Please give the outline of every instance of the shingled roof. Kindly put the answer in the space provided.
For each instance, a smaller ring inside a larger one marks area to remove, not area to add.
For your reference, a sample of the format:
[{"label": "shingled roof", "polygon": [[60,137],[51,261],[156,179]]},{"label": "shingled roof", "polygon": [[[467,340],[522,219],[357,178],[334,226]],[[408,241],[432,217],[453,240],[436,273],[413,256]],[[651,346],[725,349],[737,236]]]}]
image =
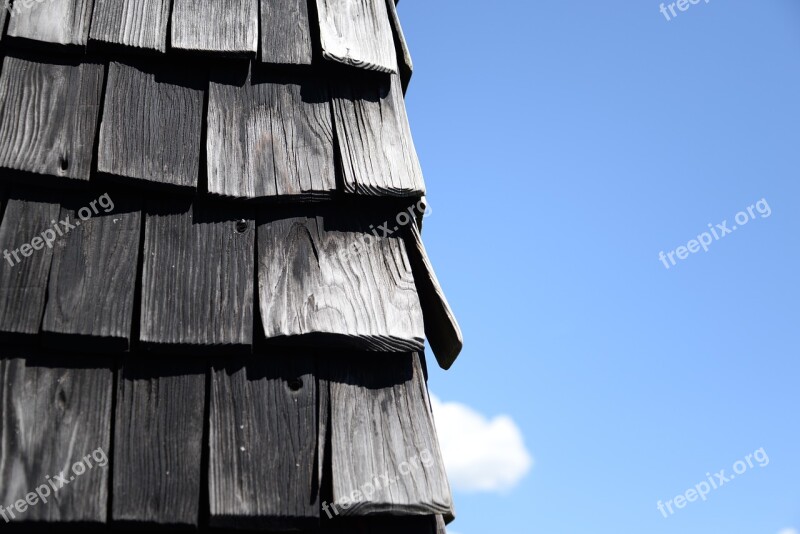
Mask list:
[{"label": "shingled roof", "polygon": [[454,509],[431,414],[424,343],[426,337],[441,367],[450,368],[461,348],[461,334],[426,255],[421,236],[426,191],[403,100],[413,68],[393,0],[16,0],[0,16],[5,25],[0,44],[0,338],[0,528],[34,531],[41,528],[115,530],[132,526],[352,533],[443,533]]}]

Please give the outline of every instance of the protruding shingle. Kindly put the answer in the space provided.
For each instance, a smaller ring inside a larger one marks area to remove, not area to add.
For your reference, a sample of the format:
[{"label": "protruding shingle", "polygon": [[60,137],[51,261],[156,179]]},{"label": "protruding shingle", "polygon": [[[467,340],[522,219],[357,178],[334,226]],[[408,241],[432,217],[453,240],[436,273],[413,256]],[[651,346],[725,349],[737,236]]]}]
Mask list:
[{"label": "protruding shingle", "polygon": [[196,0],[174,0],[171,25],[171,44],[173,48],[184,50],[240,54],[257,52],[258,44],[258,0],[218,0],[201,2]]},{"label": "protruding shingle", "polygon": [[310,65],[312,61],[312,45],[308,6],[308,0],[261,0],[261,60],[266,63],[290,65]]},{"label": "protruding shingle", "polygon": [[171,0],[96,0],[93,13],[90,35],[90,39],[115,44],[139,48],[150,49],[162,52],[166,51],[167,30],[171,4]]},{"label": "protruding shingle", "polygon": [[387,10],[389,14],[396,48],[398,55],[399,72],[404,92],[407,90],[413,73],[413,63],[409,47],[406,40],[397,10],[395,0],[386,0]]},{"label": "protruding shingle", "polygon": [[35,62],[8,56],[4,60],[0,86],[0,166],[23,171],[79,180],[89,180],[93,147],[100,106],[104,69],[102,65],[90,62],[72,65]]},{"label": "protruding shingle", "polygon": [[28,2],[17,0],[21,5],[16,9],[9,23],[8,34],[10,36],[65,45],[86,45],[88,40],[93,4],[93,0],[37,0],[33,2]]}]

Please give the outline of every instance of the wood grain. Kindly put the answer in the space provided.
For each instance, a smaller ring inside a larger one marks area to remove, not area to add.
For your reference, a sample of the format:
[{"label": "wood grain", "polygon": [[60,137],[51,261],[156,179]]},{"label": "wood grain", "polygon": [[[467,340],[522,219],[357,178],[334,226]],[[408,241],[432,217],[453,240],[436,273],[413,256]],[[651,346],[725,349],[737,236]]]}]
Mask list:
[{"label": "wood grain", "polygon": [[8,36],[25,38],[33,40],[66,45],[76,45],[85,46],[88,40],[93,4],[93,0],[40,0],[32,2],[30,7],[23,5],[19,11],[15,11],[8,28]]},{"label": "wood grain", "polygon": [[90,39],[110,43],[165,52],[171,0],[96,0],[93,13],[90,35]]},{"label": "wood grain", "polygon": [[433,269],[422,240],[419,230],[415,225],[411,225],[406,240],[407,248],[419,297],[423,311],[426,336],[440,366],[445,370],[450,368],[460,353],[463,347],[463,336],[459,325]]},{"label": "wood grain", "polygon": [[402,239],[371,236],[367,221],[360,221],[356,214],[336,216],[319,208],[298,217],[266,209],[261,211],[258,232],[259,292],[261,316],[267,339],[279,342],[297,342],[380,351],[421,350],[424,341],[420,306]]},{"label": "wood grain", "polygon": [[[53,249],[45,245],[40,236],[46,229],[51,229],[59,214],[59,206],[53,195],[42,195],[14,188],[10,193],[0,230],[0,250],[4,256],[0,262],[0,332],[16,334],[38,334],[44,308]],[[39,241],[33,244],[33,239],[38,237]],[[33,249],[33,245],[37,245],[39,250]]]},{"label": "wood grain", "polygon": [[210,456],[209,467],[211,526],[279,530],[309,528],[317,525],[319,516],[319,486],[317,474],[317,402],[313,357],[273,355],[216,367],[212,371],[210,421]]},{"label": "wood grain", "polygon": [[79,180],[89,180],[97,121],[99,116],[104,70],[102,65],[88,62],[77,65],[38,63],[8,56],[4,59],[2,75],[0,79],[0,166],[29,172]]},{"label": "wood grain", "polygon": [[151,183],[193,189],[197,186],[200,158],[204,86],[199,80],[198,74],[175,65],[161,65],[154,67],[134,66],[114,62],[110,63],[98,152],[98,171]]},{"label": "wood grain", "polygon": [[147,205],[140,325],[142,342],[152,349],[179,350],[188,345],[195,354],[200,346],[213,347],[230,352],[237,350],[249,352],[252,342],[255,226],[250,208],[197,200],[172,198],[160,201],[148,200]]},{"label": "wood grain", "polygon": [[176,49],[223,53],[256,53],[258,48],[258,0],[220,0],[201,2],[194,0],[174,0],[171,27],[171,46]]},{"label": "wood grain", "polygon": [[434,427],[430,405],[419,356],[413,353],[395,355],[378,358],[366,355],[328,361],[327,378],[330,382],[332,482],[334,503],[339,505],[341,515],[391,514],[396,515],[431,515],[448,513],[453,504]]},{"label": "wood grain", "polygon": [[320,35],[324,58],[351,66],[388,73],[398,73],[397,58],[388,14],[386,8],[385,0],[316,0],[320,29]]},{"label": "wood grain", "polygon": [[399,73],[404,93],[406,92],[413,74],[413,63],[409,47],[403,31],[399,15],[397,11],[395,0],[386,0],[387,10],[389,14],[396,49],[398,53],[398,57]]},{"label": "wood grain", "polygon": [[[75,229],[58,241],[54,252],[50,274],[48,297],[42,329],[45,333],[54,334],[58,343],[64,343],[63,337],[75,337],[71,340],[85,349],[94,344],[107,350],[122,351],[128,350],[130,342],[141,228],[141,201],[138,196],[129,192],[100,196],[93,192],[74,195],[63,203],[59,220],[67,218],[76,225]],[[87,220],[81,220],[87,213],[92,215]],[[94,214],[92,207],[96,208],[98,213]]]},{"label": "wood grain", "polygon": [[268,74],[257,68],[248,78],[222,77],[223,73],[218,73],[218,82],[210,83],[207,144],[208,162],[208,188],[211,193],[239,198],[292,197],[306,199],[327,198],[336,191],[332,120],[327,86],[317,78],[304,74]]},{"label": "wood grain", "polygon": [[194,526],[198,524],[201,489],[201,457],[203,446],[203,434],[207,367],[204,363],[172,358],[153,360],[136,357],[125,361],[119,375],[115,424],[113,493],[113,521]]},{"label": "wood grain", "polygon": [[399,77],[370,74],[360,74],[332,82],[333,104],[336,134],[341,159],[345,193],[380,196],[421,196],[425,191],[421,168],[411,134],[400,84]]},{"label": "wood grain", "polygon": [[311,33],[308,8],[308,0],[261,0],[261,60],[266,63],[292,65],[310,65],[312,61],[312,50]]},{"label": "wood grain", "polygon": [[[26,498],[26,494],[48,484],[48,479],[59,487],[57,476],[63,476],[67,484],[56,492],[51,486],[50,496],[42,492],[48,502],[40,501],[16,517],[20,520],[31,521],[105,523],[107,512],[111,425],[113,375],[108,363],[73,356],[16,354],[7,353],[0,360],[0,481],[0,501],[5,506]],[[81,461],[86,469],[80,476],[73,466]]]}]

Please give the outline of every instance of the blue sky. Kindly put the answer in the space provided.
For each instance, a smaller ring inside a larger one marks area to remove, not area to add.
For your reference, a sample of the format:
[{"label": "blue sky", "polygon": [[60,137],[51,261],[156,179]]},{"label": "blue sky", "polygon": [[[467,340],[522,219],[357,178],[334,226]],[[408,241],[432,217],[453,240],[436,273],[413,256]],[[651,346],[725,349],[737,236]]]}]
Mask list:
[{"label": "blue sky", "polygon": [[[800,5],[794,0],[704,0],[667,22],[656,1],[550,1],[489,3],[403,0],[398,7],[416,67],[406,102],[433,209],[423,233],[432,260],[465,334],[466,348],[451,371],[432,371],[430,389],[449,410],[438,413],[477,415],[488,425],[513,421],[535,463],[520,481],[484,491],[469,491],[469,475],[454,488],[458,515],[450,530],[459,534],[510,532],[561,534],[679,533],[776,534],[800,529],[800,242]],[[682,493],[763,447],[769,459],[665,519],[655,506]],[[666,270],[658,253],[673,251],[722,221],[733,227],[735,215],[765,198],[771,216],[759,216]],[[476,423],[448,425],[449,455],[467,454],[484,433]]]}]

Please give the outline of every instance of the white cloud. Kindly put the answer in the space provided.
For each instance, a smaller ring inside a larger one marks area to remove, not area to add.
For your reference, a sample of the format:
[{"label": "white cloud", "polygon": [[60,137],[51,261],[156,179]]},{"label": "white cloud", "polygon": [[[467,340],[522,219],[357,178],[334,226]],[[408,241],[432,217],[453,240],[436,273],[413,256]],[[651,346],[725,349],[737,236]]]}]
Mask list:
[{"label": "white cloud", "polygon": [[780,531],[778,534],[799,534],[797,529],[792,528],[788,528]]},{"label": "white cloud", "polygon": [[506,415],[500,415],[491,420],[466,405],[455,402],[443,402],[431,394],[434,416],[448,476],[454,489],[465,491],[503,492],[512,489],[529,471],[533,464],[533,459],[525,447],[522,432],[512,419]]}]

